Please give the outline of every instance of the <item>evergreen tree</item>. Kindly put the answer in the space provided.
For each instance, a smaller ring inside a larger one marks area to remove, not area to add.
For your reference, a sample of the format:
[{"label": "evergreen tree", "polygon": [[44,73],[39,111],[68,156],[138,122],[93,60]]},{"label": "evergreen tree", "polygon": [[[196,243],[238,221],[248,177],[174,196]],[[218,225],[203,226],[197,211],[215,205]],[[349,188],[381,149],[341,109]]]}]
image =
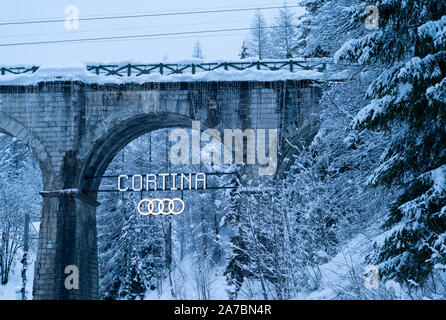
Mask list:
[{"label": "evergreen tree", "polygon": [[444,268],[446,261],[446,224],[445,220],[446,204],[446,77],[446,15],[446,2],[426,0],[388,0],[377,2],[380,29],[354,40],[348,42],[336,53],[336,59],[353,59],[362,64],[371,63],[386,63],[384,70],[369,88],[367,95],[372,100],[369,105],[359,112],[355,119],[356,126],[387,132],[391,138],[386,150],[381,157],[382,162],[368,181],[374,185],[384,185],[399,189],[401,194],[390,209],[385,227],[390,227],[383,242],[377,244],[377,252],[369,258],[372,262],[379,263],[381,273],[384,277],[395,278],[401,282],[422,286],[433,269]]},{"label": "evergreen tree", "polygon": [[357,0],[304,0],[299,4],[306,9],[306,13],[298,18],[298,34],[295,49],[299,56],[308,57],[332,57],[337,50],[348,40],[358,37],[365,34],[367,30],[364,26],[363,15],[364,17],[364,9],[367,4],[365,1]]},{"label": "evergreen tree", "polygon": [[271,37],[271,44],[272,56],[276,58],[285,58],[288,53],[293,51],[293,49],[296,45],[298,32],[297,25],[297,19],[294,13],[285,5],[284,8],[280,9],[278,15],[275,17],[273,26],[270,37]]},{"label": "evergreen tree", "polygon": [[246,42],[245,40],[242,44],[242,45],[240,49],[240,53],[239,55],[241,60],[248,58],[250,54],[249,55],[248,47]]},{"label": "evergreen tree", "polygon": [[194,46],[193,50],[192,57],[198,59],[202,59],[204,58],[200,41],[198,40],[197,40]]},{"label": "evergreen tree", "polygon": [[247,43],[248,45],[248,52],[253,56],[261,60],[267,57],[269,53],[268,46],[269,43],[268,38],[268,33],[267,24],[265,19],[260,10],[257,10],[251,24],[251,28]]},{"label": "evergreen tree", "polygon": [[[133,300],[142,299],[146,291],[145,281],[146,277],[144,270],[145,261],[141,256],[141,241],[140,236],[143,231],[138,220],[138,216],[134,213],[134,203],[137,201],[127,201],[127,206],[121,213],[125,215],[126,217],[120,240],[122,243],[123,258],[124,266],[124,272],[120,275],[122,284],[119,293],[119,298],[127,300]],[[132,193],[129,200],[133,200],[134,193],[133,195]]]},{"label": "evergreen tree", "polygon": [[[9,274],[17,260],[18,256],[19,250],[23,250],[23,233],[25,221],[25,215],[28,214],[31,221],[36,221],[40,217],[42,200],[38,192],[42,189],[41,172],[35,159],[28,148],[15,138],[0,134],[0,234],[0,284],[6,284],[9,280]],[[22,271],[26,272],[27,265],[28,252],[24,252],[23,267]],[[25,278],[23,283],[26,285]]]},{"label": "evergreen tree", "polygon": [[[131,193],[121,193],[117,195],[112,193],[101,194],[103,204],[98,211],[98,233],[100,284],[101,294],[105,299],[141,299],[147,290],[153,290],[157,288],[159,283],[165,277],[164,250],[162,229],[159,222],[139,216],[135,208],[139,201],[139,194]],[[117,155],[108,168],[105,175],[118,175],[123,173],[134,174],[144,172],[147,165],[141,151],[150,150],[149,144],[144,137],[129,144]],[[107,189],[116,189],[116,180],[111,181],[104,181],[102,188]]]},{"label": "evergreen tree", "polygon": [[224,273],[228,286],[227,292],[229,299],[236,300],[245,278],[249,273],[245,271],[244,266],[248,263],[249,259],[246,250],[246,246],[241,223],[242,216],[241,209],[241,194],[233,190],[230,194],[230,200],[222,225],[231,227],[230,245],[228,255],[228,261]]}]

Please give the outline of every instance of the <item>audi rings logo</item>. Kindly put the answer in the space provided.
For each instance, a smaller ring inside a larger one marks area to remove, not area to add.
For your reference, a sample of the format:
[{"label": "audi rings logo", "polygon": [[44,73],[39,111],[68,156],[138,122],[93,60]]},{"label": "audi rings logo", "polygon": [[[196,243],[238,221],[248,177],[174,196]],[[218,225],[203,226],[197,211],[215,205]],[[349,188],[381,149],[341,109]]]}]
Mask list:
[{"label": "audi rings logo", "polygon": [[144,199],[140,201],[137,208],[139,213],[144,216],[153,215],[178,215],[182,213],[185,208],[185,204],[183,200],[179,198],[170,199],[167,198],[163,199]]}]

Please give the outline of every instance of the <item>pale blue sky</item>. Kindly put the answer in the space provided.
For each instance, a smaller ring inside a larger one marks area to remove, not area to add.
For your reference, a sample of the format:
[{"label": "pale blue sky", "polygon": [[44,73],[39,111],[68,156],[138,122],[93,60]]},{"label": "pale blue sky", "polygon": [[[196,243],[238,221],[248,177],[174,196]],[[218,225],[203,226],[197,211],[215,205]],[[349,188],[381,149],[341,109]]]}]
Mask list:
[{"label": "pale blue sky", "polygon": [[[167,56],[168,60],[175,61],[191,58],[192,51],[196,40],[200,40],[206,60],[229,59],[237,58],[240,46],[247,32],[238,31],[224,34],[177,36],[163,39],[149,38],[134,40],[121,40],[83,43],[51,44],[11,47],[0,47],[0,65],[37,64],[52,62],[66,62],[75,61],[88,62],[95,61],[100,62],[133,60],[147,62],[160,61]],[[194,15],[94,21],[81,21],[79,30],[66,30],[63,22],[43,24],[0,26],[0,43],[29,42],[51,40],[150,34],[236,28],[249,28],[254,12],[234,12],[230,13],[217,13],[202,15]],[[2,0],[2,10],[0,10],[0,22],[65,18],[65,8],[69,5],[76,5],[79,9],[81,17],[91,17],[117,15],[221,9],[228,8],[243,8],[277,6],[283,5],[283,0],[191,0],[187,1],[175,0],[154,1],[150,0],[36,0]],[[276,10],[266,10],[262,12],[268,21],[272,21],[277,12]],[[289,6],[297,5],[298,0],[288,1]],[[291,9],[297,13],[303,13],[303,9]]]}]

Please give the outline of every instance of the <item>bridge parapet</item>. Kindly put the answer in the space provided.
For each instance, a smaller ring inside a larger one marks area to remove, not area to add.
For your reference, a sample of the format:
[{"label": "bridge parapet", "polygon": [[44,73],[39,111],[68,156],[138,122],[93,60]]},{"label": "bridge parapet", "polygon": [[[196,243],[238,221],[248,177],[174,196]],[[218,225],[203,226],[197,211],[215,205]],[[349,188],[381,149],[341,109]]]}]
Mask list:
[{"label": "bridge parapet", "polygon": [[[282,70],[291,72],[291,73],[303,70],[313,70],[321,73],[327,70],[327,64],[332,64],[331,59],[300,59],[292,60],[264,60],[252,61],[248,60],[213,62],[203,62],[197,61],[173,63],[153,63],[149,64],[141,63],[109,64],[87,64],[85,69],[98,75],[113,76],[139,76],[151,74],[171,75],[174,74],[194,74],[202,72],[210,72],[218,70],[233,71],[243,71],[253,69],[260,71],[277,71]],[[39,70],[40,66],[29,66],[25,67],[0,67],[0,75],[8,75],[31,74],[35,73]]]}]

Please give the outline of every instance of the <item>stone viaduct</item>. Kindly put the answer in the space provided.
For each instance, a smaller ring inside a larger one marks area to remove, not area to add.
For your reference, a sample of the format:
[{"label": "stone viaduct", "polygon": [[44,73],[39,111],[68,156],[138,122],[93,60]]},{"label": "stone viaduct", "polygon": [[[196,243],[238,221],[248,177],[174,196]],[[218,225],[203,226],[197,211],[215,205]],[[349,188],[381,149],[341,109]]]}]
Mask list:
[{"label": "stone viaduct", "polygon": [[[322,90],[311,80],[261,81],[146,82],[142,83],[103,84],[87,83],[80,80],[49,80],[26,85],[18,84],[0,84],[0,131],[17,138],[30,147],[41,168],[44,188],[41,193],[43,197],[43,205],[33,288],[33,299],[98,299],[98,262],[96,220],[97,193],[101,179],[88,179],[94,176],[101,176],[116,154],[131,141],[144,134],[161,128],[190,127],[192,120],[199,120],[206,128],[248,128],[279,129],[279,152],[284,160],[279,165],[279,172],[287,169],[286,157],[291,152],[285,139],[299,143],[309,143],[317,131],[318,103]],[[78,290],[67,290],[64,285],[65,268],[70,265],[77,265],[80,277]]]}]

